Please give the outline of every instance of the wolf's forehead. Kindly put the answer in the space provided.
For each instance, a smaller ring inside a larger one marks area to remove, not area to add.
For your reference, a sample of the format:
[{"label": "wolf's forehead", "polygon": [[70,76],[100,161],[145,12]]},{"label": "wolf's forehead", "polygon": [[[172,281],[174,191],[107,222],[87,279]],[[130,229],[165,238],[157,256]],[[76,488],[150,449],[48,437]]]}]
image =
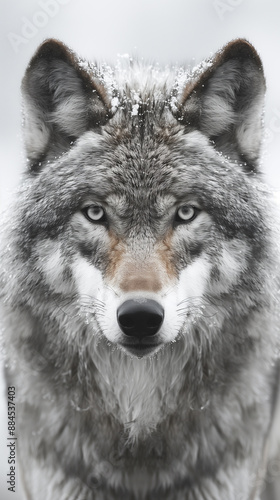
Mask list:
[{"label": "wolf's forehead", "polygon": [[125,125],[121,122],[110,129],[106,128],[98,138],[93,132],[89,132],[73,154],[75,160],[79,156],[79,177],[88,187],[90,183],[100,194],[102,198],[107,198],[108,194],[116,193],[124,199],[133,203],[146,201],[161,200],[173,194],[176,198],[179,193],[181,197],[198,189],[198,175],[200,171],[201,183],[207,185],[211,176],[211,166],[215,160],[213,151],[205,137],[198,132],[183,133],[180,126],[171,126],[167,131],[158,126],[152,133],[148,130],[144,131],[144,137],[140,134],[138,123],[134,124],[136,131],[131,124]]},{"label": "wolf's forehead", "polygon": [[138,211],[144,216],[144,211],[149,211],[154,218],[163,217],[170,208],[175,205],[177,201],[175,196],[166,192],[159,193],[156,189],[152,191],[148,191],[144,189],[134,189],[129,192],[129,188],[126,192],[118,193],[117,190],[109,195],[106,199],[107,204],[112,208],[116,208],[117,210],[118,216],[122,216],[127,218],[128,214],[132,218],[132,214]]}]

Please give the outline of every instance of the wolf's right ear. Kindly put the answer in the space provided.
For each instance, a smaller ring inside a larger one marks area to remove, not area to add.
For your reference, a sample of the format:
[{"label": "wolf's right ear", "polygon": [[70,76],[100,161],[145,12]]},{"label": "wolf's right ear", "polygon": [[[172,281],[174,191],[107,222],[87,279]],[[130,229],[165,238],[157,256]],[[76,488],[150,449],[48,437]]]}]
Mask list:
[{"label": "wolf's right ear", "polygon": [[90,128],[99,126],[105,123],[110,116],[110,105],[104,88],[98,77],[84,68],[72,51],[59,41],[51,39],[43,43],[33,57],[27,69],[22,83],[24,136],[27,155],[31,167],[35,168],[37,163],[44,158],[46,151],[52,151],[54,155],[69,148],[70,142],[77,138],[84,132]]}]

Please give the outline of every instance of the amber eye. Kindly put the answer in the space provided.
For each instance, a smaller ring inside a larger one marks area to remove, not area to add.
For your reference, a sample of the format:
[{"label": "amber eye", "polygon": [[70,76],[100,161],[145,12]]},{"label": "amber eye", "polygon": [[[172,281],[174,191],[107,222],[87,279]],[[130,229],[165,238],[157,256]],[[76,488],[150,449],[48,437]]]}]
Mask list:
[{"label": "amber eye", "polygon": [[200,211],[197,207],[190,205],[182,205],[177,211],[175,218],[175,222],[178,223],[188,223],[194,220]]},{"label": "amber eye", "polygon": [[97,223],[101,223],[106,222],[106,218],[104,209],[101,206],[97,205],[91,205],[84,207],[82,211],[85,216],[90,222]]}]

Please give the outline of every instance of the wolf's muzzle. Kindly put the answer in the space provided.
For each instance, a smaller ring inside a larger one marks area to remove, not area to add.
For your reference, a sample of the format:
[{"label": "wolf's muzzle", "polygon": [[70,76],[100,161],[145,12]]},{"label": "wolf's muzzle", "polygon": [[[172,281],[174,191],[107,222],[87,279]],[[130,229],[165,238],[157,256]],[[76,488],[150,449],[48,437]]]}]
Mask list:
[{"label": "wolf's muzzle", "polygon": [[151,299],[131,299],[124,302],[117,310],[117,320],[120,328],[124,334],[128,336],[144,342],[146,341],[146,337],[151,337],[158,333],[164,320],[164,309],[159,303]]}]

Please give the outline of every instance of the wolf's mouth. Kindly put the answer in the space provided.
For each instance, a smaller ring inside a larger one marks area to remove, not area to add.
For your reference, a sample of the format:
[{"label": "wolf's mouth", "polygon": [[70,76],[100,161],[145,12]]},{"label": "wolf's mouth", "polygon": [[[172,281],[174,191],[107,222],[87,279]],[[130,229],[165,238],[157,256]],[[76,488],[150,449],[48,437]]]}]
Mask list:
[{"label": "wolf's mouth", "polygon": [[161,343],[151,343],[147,344],[143,343],[120,343],[121,347],[125,349],[128,353],[138,357],[142,357],[156,352],[161,345]]}]

